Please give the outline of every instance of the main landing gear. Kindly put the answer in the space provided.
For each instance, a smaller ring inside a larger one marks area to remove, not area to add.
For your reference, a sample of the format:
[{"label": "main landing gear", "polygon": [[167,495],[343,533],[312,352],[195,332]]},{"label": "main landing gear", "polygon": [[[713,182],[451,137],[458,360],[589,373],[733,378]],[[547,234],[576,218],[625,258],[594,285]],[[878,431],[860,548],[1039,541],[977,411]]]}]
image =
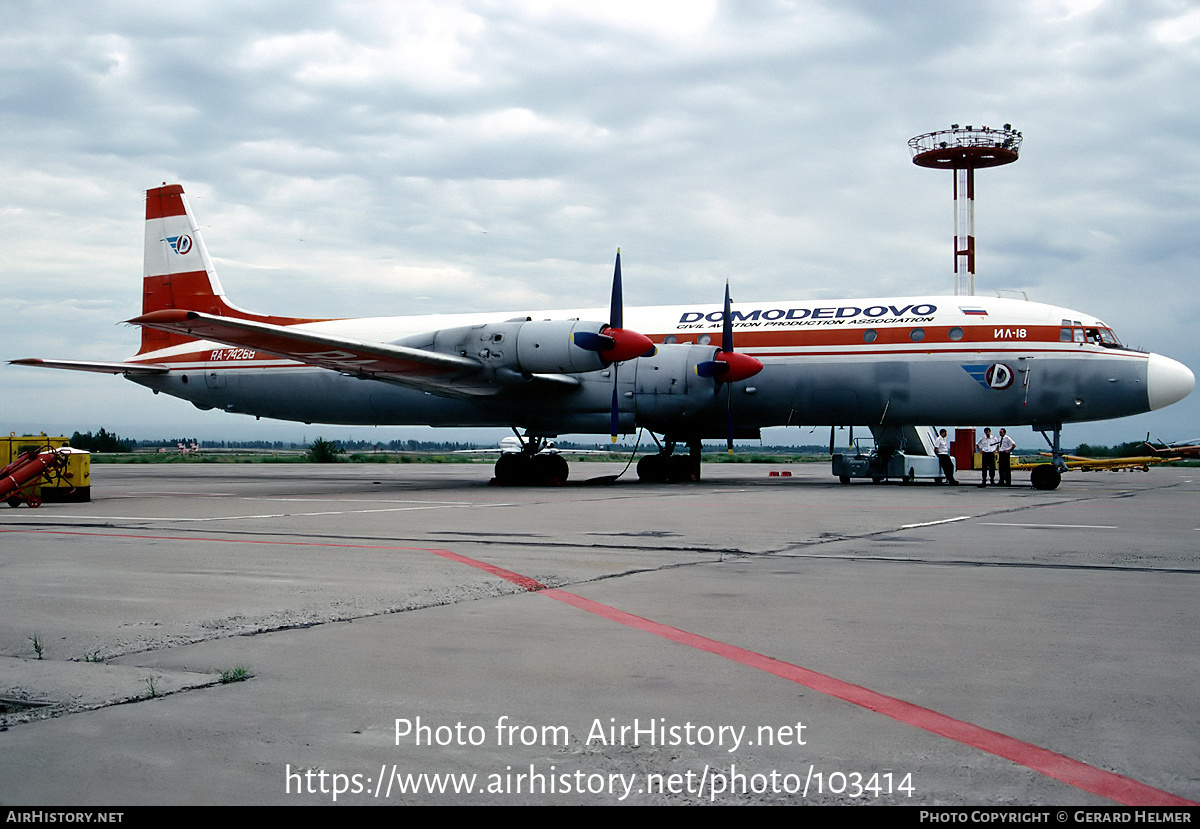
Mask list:
[{"label": "main landing gear", "polygon": [[567,481],[570,466],[562,456],[554,452],[542,452],[548,441],[543,437],[527,436],[521,438],[522,447],[521,452],[502,453],[495,466],[495,483],[504,486],[561,486]]},{"label": "main landing gear", "polygon": [[[503,453],[496,463],[493,483],[502,486],[561,486],[567,481],[569,470],[568,462],[554,451],[547,451],[549,441],[543,437],[517,434],[521,444],[521,451]],[[674,439],[665,439],[657,453],[644,456],[638,461],[637,472],[639,481],[645,483],[675,483],[700,481],[702,442],[697,439],[687,443],[688,452],[676,453],[677,443]]]},{"label": "main landing gear", "polygon": [[688,443],[688,454],[675,454],[676,441],[667,439],[661,446],[658,453],[644,456],[638,463],[637,470],[639,481],[645,483],[674,483],[699,481],[701,465],[701,442],[697,440]]}]

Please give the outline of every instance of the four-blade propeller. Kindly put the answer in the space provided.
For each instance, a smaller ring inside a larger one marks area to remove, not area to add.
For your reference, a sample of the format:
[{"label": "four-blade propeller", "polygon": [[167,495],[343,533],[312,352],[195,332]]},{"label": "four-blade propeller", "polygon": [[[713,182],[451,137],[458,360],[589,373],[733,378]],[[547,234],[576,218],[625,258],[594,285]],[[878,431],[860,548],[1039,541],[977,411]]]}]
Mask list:
[{"label": "four-blade propeller", "polygon": [[719,393],[722,384],[727,385],[727,416],[726,420],[727,450],[732,455],[734,430],[733,425],[733,406],[732,383],[750,378],[762,370],[763,364],[755,358],[734,351],[731,301],[728,281],[727,281],[724,300],[722,336],[721,345],[714,356],[713,360],[699,363],[696,367],[696,373],[702,377],[709,377],[715,380],[715,393]]},{"label": "four-blade propeller", "polygon": [[610,423],[610,436],[615,444],[619,427],[619,407],[617,373],[618,363],[644,356],[653,356],[657,350],[652,340],[636,331],[623,328],[623,302],[621,276],[620,249],[617,250],[611,297],[609,322],[599,333],[577,332],[572,336],[574,344],[586,350],[596,352],[604,362],[612,366],[613,380]]},{"label": "four-blade propeller", "polygon": [[[647,336],[623,327],[623,307],[620,253],[618,248],[612,287],[609,321],[599,332],[577,332],[572,336],[575,346],[597,353],[603,362],[611,366],[613,375],[613,389],[611,402],[610,435],[614,443],[619,430],[618,364],[642,356],[654,356],[657,348]],[[722,386],[727,386],[726,424],[727,447],[731,455],[734,436],[732,383],[750,378],[763,370],[763,364],[755,358],[735,351],[734,346],[732,311],[728,281],[725,290],[721,344],[711,360],[697,363],[696,370],[697,375],[715,380],[714,393],[719,394]]]}]

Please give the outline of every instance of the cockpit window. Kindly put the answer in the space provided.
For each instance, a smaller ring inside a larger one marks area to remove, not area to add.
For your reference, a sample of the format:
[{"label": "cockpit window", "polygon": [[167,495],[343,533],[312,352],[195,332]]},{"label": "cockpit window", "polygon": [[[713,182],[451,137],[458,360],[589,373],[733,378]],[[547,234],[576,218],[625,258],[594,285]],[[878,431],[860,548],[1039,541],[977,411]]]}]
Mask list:
[{"label": "cockpit window", "polygon": [[1089,327],[1080,326],[1069,328],[1064,327],[1060,329],[1060,342],[1088,343],[1108,348],[1125,348],[1111,329],[1099,326]]}]

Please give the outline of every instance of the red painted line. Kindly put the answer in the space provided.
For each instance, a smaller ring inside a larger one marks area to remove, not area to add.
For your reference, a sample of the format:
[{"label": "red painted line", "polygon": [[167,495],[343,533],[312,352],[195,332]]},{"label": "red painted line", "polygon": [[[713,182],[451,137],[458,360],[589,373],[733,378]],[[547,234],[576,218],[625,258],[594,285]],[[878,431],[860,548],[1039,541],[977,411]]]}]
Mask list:
[{"label": "red painted line", "polygon": [[20,533],[160,540],[185,541],[201,543],[255,544],[266,545],[398,550],[431,553],[454,562],[470,566],[515,584],[527,591],[534,592],[545,589],[545,585],[529,577],[443,549],[386,545],[354,544],[322,542],[308,542],[256,539],[236,539],[136,534],[100,533],[96,532],[2,528],[0,533]]},{"label": "red painted line", "polygon": [[556,588],[550,588],[529,577],[444,549],[376,545],[205,538],[12,529],[4,529],[0,532],[18,532],[231,543],[247,543],[350,548],[424,551],[487,572],[522,588],[617,623],[760,670],[943,737],[1011,761],[1072,786],[1128,806],[1200,806],[1200,802],[1196,802],[1032,744],[803,667],[650,620]]},{"label": "red painted line", "polygon": [[[306,542],[256,539],[195,537],[176,535],[166,536],[160,535],[53,530],[14,528],[2,528],[0,533],[16,533],[103,537],[112,538],[131,538],[138,539],[184,541],[202,543],[255,544],[268,545],[328,547],[340,548],[383,549],[406,550],[425,552],[436,552],[428,548],[408,547],[393,545],[375,545],[320,542]],[[165,517],[160,520],[171,520]]]},{"label": "red painted line", "polygon": [[1080,789],[1131,806],[1156,806],[1169,805],[1196,806],[1200,804],[1147,785],[1122,775],[1100,769],[1049,750],[833,677],[751,651],[661,624],[561,590],[543,589],[540,594],[618,623],[758,669],[921,729],[1009,760]]},{"label": "red painted line", "polygon": [[[890,356],[895,357],[943,357],[959,360],[968,359],[985,362],[1000,359],[1014,359],[1027,353],[1061,355],[1073,358],[1082,353],[1093,354],[1099,353],[1052,348],[1020,348],[1000,346],[984,349],[941,348],[933,344],[914,344],[911,348],[864,349],[847,346],[834,350],[806,345],[801,347],[812,350],[769,350],[746,347],[744,352],[759,358],[829,358]],[[212,333],[195,329],[193,334],[187,336],[171,327],[170,335],[178,340],[167,344],[159,344],[138,353],[141,360],[128,360],[134,364],[166,365],[174,371],[190,371],[207,367],[213,361],[204,356],[233,347],[228,345],[233,339],[204,339]],[[250,371],[264,368],[281,369],[312,369],[317,364],[304,362],[287,355],[300,353],[292,347],[269,348],[272,343],[259,339],[239,338],[240,347],[276,357],[257,357],[253,359],[222,361],[221,366],[224,371]],[[219,349],[206,348],[199,357],[194,353],[154,357],[156,352],[185,343],[198,341],[217,344]],[[274,324],[285,325],[326,320],[298,320],[275,318],[262,318]],[[412,361],[397,360],[393,362],[401,370]],[[1144,355],[1122,353],[1123,357],[1149,359]],[[380,357],[362,352],[366,356],[383,365]],[[143,329],[165,334],[169,329]]]},{"label": "red painted line", "polygon": [[519,586],[528,591],[533,592],[543,591],[547,589],[545,585],[533,579],[499,567],[442,549],[428,549],[427,551],[452,561],[464,564],[482,570]]}]

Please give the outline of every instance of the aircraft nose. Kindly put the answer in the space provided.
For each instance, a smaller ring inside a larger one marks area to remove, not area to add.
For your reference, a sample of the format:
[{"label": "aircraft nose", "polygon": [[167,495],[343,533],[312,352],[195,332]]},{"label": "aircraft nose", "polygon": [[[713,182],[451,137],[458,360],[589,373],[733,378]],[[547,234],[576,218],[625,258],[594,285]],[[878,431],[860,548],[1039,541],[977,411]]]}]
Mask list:
[{"label": "aircraft nose", "polygon": [[1153,353],[1149,355],[1147,373],[1147,391],[1150,410],[1157,410],[1181,400],[1191,393],[1195,385],[1194,373],[1184,365],[1172,359]]}]

